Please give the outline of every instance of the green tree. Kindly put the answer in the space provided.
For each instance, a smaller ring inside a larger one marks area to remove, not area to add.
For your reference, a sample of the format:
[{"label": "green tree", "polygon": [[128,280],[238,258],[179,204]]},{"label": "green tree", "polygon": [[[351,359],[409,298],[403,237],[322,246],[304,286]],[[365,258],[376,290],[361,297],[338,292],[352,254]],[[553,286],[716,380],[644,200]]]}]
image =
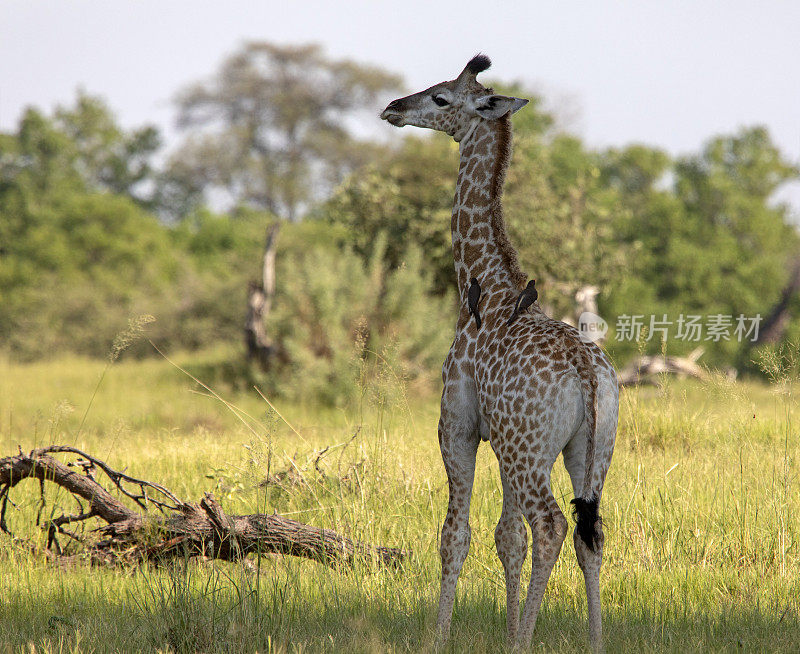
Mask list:
[{"label": "green tree", "polygon": [[155,217],[147,213],[125,196],[76,192],[63,195],[47,204],[20,204],[5,194],[0,200],[0,213],[15,225],[13,238],[3,241],[3,252],[0,258],[0,302],[3,308],[0,318],[0,338],[5,348],[22,359],[69,351],[101,356],[106,352],[115,333],[121,331],[131,315],[143,313],[162,314],[160,302],[176,279],[180,266],[169,249],[169,235]]},{"label": "green tree", "polygon": [[557,318],[574,314],[576,292],[584,285],[596,285],[606,294],[626,266],[629,248],[617,238],[618,224],[625,214],[618,192],[601,182],[599,156],[585,148],[578,138],[562,134],[550,136],[521,131],[516,146],[505,197],[506,215],[513,241],[518,247],[522,266],[541,288],[542,301]]},{"label": "green tree", "polygon": [[21,117],[16,134],[0,135],[0,184],[27,189],[38,194],[45,193],[49,196],[65,190],[103,191],[127,196],[143,206],[151,202],[146,196],[145,182],[154,182],[154,171],[151,160],[160,146],[160,137],[155,127],[147,126],[127,132],[117,124],[115,116],[102,99],[79,91],[73,107],[58,106],[52,117],[47,117],[35,108],[28,108]]},{"label": "green tree", "polygon": [[0,135],[0,192],[7,196],[12,193],[19,202],[35,201],[66,190],[87,188],[85,180],[75,168],[76,154],[74,146],[68,136],[58,129],[54,123],[36,109],[28,108],[20,119],[16,133]]},{"label": "green tree", "polygon": [[393,269],[401,264],[410,245],[417,244],[424,248],[424,258],[436,293],[443,294],[455,284],[450,231],[450,220],[458,155],[458,148],[449,138],[434,134],[432,138],[409,137],[403,140],[398,148],[350,178],[317,213],[333,223],[347,227],[347,246],[366,261],[372,256],[376,239],[382,233],[388,236],[384,254],[386,264]]},{"label": "green tree", "polygon": [[[797,178],[798,170],[786,162],[764,128],[744,128],[735,134],[711,139],[701,153],[672,162],[662,153],[639,146],[605,153],[602,180],[620,190],[628,214],[617,236],[630,246],[629,273],[621,278],[615,297],[608,303],[609,314],[668,314],[674,320],[679,314],[764,316],[778,299],[788,276],[788,260],[798,252],[798,233],[790,224],[787,207],[773,204],[770,198],[782,183]],[[741,363],[748,346],[732,338],[728,341],[702,343],[710,351],[704,360],[713,363]],[[698,343],[673,342],[669,347],[678,351],[694,348]],[[657,350],[661,345],[654,341],[650,346]]]},{"label": "green tree", "polygon": [[[114,123],[112,115],[99,102],[82,95],[74,110],[59,109],[51,118],[32,108],[23,113],[15,132],[0,136],[0,305],[0,343],[17,358],[31,358],[64,351],[103,355],[117,332],[124,328],[132,313],[174,314],[170,290],[186,266],[185,259],[170,250],[170,232],[123,189],[131,192],[142,176],[134,172],[136,156],[116,155],[112,152],[118,145],[137,141],[139,132],[126,133]],[[102,145],[95,151],[88,146],[102,135]],[[105,174],[114,167],[103,162],[116,161],[115,174]],[[115,193],[110,188],[120,181]],[[73,129],[79,122],[85,128]]]},{"label": "green tree", "polygon": [[119,126],[115,117],[103,100],[80,91],[73,108],[59,107],[54,115],[54,126],[70,140],[76,160],[73,167],[80,173],[89,188],[127,196],[144,205],[152,205],[152,199],[145,199],[144,193],[151,192],[142,188],[144,182],[153,182],[155,173],[151,159],[161,146],[160,134],[154,126],[146,126],[127,132]]},{"label": "green tree", "polygon": [[183,146],[173,154],[165,185],[180,207],[185,207],[203,191],[223,189],[238,203],[249,204],[294,221],[312,201],[324,195],[348,173],[373,157],[374,147],[369,143],[355,138],[349,128],[361,112],[375,113],[378,98],[399,88],[400,79],[379,69],[345,60],[335,61],[324,56],[318,45],[282,46],[255,41],[225,60],[211,82],[196,84],[182,93],[179,99],[179,127],[194,129]]}]

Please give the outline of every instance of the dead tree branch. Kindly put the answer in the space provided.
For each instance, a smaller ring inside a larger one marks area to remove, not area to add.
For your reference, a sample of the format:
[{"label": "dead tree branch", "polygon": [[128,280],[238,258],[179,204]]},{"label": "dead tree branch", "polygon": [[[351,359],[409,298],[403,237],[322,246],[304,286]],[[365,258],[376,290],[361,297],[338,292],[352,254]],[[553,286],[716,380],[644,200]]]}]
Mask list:
[{"label": "dead tree branch", "polygon": [[[362,565],[397,566],[412,555],[410,551],[366,544],[354,541],[331,530],[312,526],[273,514],[227,515],[212,494],[206,493],[199,503],[183,502],[165,487],[115,470],[102,461],[76,448],[65,446],[50,446],[0,459],[0,529],[11,535],[6,511],[10,490],[25,479],[37,479],[41,484],[54,483],[72,494],[81,510],[75,514],[63,514],[41,525],[48,533],[47,556],[71,561],[77,557],[64,557],[57,536],[62,535],[81,542],[86,539],[64,529],[65,525],[97,519],[101,525],[91,532],[95,537],[82,554],[94,562],[140,562],[146,560],[160,561],[178,556],[200,556],[236,561],[251,553],[275,553],[309,558],[333,567]],[[138,510],[133,509],[106,489],[95,477],[97,470],[101,471],[118,494],[134,503]],[[66,464],[51,454],[67,454],[73,457]],[[150,507],[158,508],[160,515],[148,513]],[[81,500],[89,504],[86,510]]]},{"label": "dead tree branch", "polygon": [[800,290],[800,255],[793,260],[790,276],[778,302],[774,305],[765,319],[754,345],[759,345],[765,343],[778,343],[783,339],[789,327],[791,320],[791,312],[790,308],[792,299]]}]

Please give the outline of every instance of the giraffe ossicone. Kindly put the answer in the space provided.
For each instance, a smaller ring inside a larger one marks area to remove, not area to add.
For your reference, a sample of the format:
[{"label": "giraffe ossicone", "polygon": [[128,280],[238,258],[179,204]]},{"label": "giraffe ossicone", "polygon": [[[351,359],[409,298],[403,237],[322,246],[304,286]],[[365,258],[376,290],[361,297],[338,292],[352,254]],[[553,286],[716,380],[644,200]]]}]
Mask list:
[{"label": "giraffe ossicone", "polygon": [[[449,502],[441,533],[442,580],[437,621],[438,636],[444,641],[449,633],[458,576],[468,552],[470,540],[469,512],[478,444],[487,439],[498,459],[503,490],[503,506],[495,534],[496,549],[506,574],[508,640],[526,648],[530,643],[545,588],[567,532],[567,522],[550,489],[550,475],[556,459],[561,452],[575,492],[574,510],[578,521],[572,536],[587,590],[590,640],[595,648],[601,647],[600,575],[603,541],[599,504],[615,441],[618,413],[617,375],[601,348],[583,341],[575,328],[545,316],[532,294],[525,296],[526,275],[520,268],[516,251],[507,236],[502,207],[502,193],[511,151],[511,115],[525,105],[528,100],[496,94],[478,82],[476,76],[491,65],[488,57],[478,54],[455,79],[391,102],[380,116],[397,127],[411,125],[445,132],[459,142],[460,162],[451,222],[453,256],[461,304],[454,341],[444,364],[439,443],[448,478]],[[519,613],[520,572],[529,547],[523,518],[528,524],[532,535],[532,573],[521,621]],[[476,305],[474,279],[480,290],[481,324],[471,318],[470,303]],[[509,322],[518,299],[529,307]]]}]

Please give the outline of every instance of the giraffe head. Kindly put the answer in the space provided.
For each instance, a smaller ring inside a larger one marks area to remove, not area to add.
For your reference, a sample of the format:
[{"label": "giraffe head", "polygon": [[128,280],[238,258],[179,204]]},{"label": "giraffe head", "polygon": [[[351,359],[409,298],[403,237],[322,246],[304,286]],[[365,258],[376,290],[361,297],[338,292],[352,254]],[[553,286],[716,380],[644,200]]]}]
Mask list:
[{"label": "giraffe head", "polygon": [[518,110],[527,104],[528,100],[513,97],[494,94],[492,90],[481,85],[476,78],[477,74],[489,68],[492,63],[487,56],[479,54],[473,57],[455,80],[439,83],[423,91],[392,101],[381,114],[381,118],[398,127],[410,125],[442,131],[453,137],[456,141],[460,141],[482,120],[495,120]]}]

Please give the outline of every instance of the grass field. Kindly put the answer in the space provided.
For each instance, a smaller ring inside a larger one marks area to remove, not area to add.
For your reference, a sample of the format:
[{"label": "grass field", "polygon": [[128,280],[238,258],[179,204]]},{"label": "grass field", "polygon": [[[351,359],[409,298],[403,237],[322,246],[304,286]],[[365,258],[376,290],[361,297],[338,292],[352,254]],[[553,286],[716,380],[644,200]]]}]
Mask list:
[{"label": "grass field", "polygon": [[[273,511],[366,541],[414,549],[414,559],[402,572],[338,572],[309,561],[269,555],[253,566],[192,562],[161,570],[57,569],[14,547],[0,534],[0,651],[105,652],[129,651],[224,652],[415,652],[433,650],[435,609],[438,596],[438,532],[446,509],[447,489],[436,438],[437,398],[407,400],[399,388],[387,393],[390,383],[365,387],[361,400],[342,410],[275,404],[292,429],[254,392],[216,390],[250,416],[243,422],[222,403],[203,394],[193,382],[166,361],[121,361],[110,367],[98,388],[105,364],[81,359],[65,359],[22,366],[0,361],[0,457],[48,443],[73,444],[132,474],[162,483],[188,501],[212,490],[229,513]],[[706,384],[679,382],[623,392],[617,448],[603,499],[606,538],[603,591],[606,651],[800,651],[800,517],[798,513],[798,410],[792,388],[719,380]],[[499,476],[489,446],[481,446],[472,510],[473,543],[461,579],[448,651],[504,651],[505,605],[502,570],[494,552],[493,531],[502,506]],[[548,589],[534,636],[534,650],[587,651],[584,588],[568,537]],[[25,481],[12,491],[11,526],[21,535],[35,533],[30,524],[39,502],[37,484]],[[563,466],[557,461],[552,486],[565,511],[572,494]],[[258,482],[293,465],[302,472],[300,481],[265,487]],[[320,462],[322,476],[313,465],[318,450],[332,445]],[[53,511],[59,500],[51,491],[44,511]]]}]

